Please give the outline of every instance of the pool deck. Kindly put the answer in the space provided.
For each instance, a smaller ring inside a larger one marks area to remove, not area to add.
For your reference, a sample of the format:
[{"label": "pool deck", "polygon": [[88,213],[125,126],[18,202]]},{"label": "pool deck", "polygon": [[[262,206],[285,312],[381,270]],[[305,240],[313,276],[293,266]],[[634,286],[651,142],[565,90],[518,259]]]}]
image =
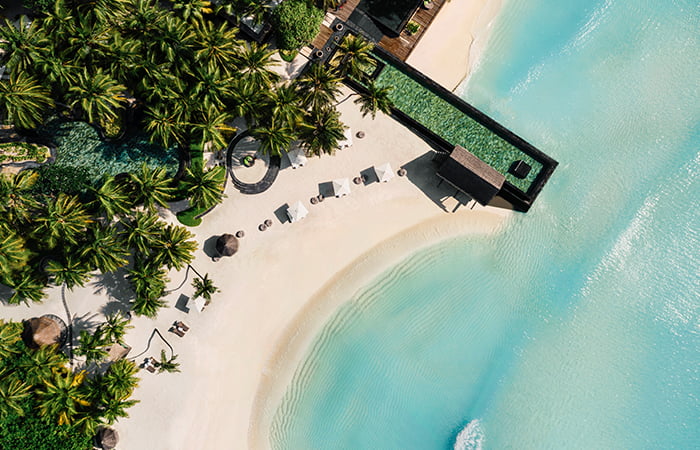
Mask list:
[{"label": "pool deck", "polygon": [[[447,0],[433,0],[430,9],[419,8],[410,20],[419,24],[420,28],[415,34],[408,34],[404,29],[398,37],[394,37],[384,34],[377,44],[403,61],[407,59],[422,37],[440,10]],[[323,48],[324,45],[332,35],[330,25],[336,18],[346,23],[361,1],[362,0],[347,0],[343,6],[337,10],[327,12],[324,22],[319,33],[312,42],[312,48]]]}]

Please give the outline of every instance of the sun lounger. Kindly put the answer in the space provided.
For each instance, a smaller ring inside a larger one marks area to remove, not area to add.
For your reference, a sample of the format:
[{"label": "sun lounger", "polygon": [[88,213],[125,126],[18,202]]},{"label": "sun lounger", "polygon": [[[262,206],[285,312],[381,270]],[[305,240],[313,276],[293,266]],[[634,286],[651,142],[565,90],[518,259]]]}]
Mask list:
[{"label": "sun lounger", "polygon": [[149,372],[154,373],[156,369],[155,363],[156,365],[156,360],[152,357],[150,357],[146,359],[144,367],[145,367]]},{"label": "sun lounger", "polygon": [[181,337],[184,337],[185,333],[183,330],[175,326],[172,327],[168,330]]},{"label": "sun lounger", "polygon": [[174,323],[175,327],[176,327],[182,328],[181,329],[186,332],[189,331],[189,327],[186,325],[181,321],[177,321]]}]

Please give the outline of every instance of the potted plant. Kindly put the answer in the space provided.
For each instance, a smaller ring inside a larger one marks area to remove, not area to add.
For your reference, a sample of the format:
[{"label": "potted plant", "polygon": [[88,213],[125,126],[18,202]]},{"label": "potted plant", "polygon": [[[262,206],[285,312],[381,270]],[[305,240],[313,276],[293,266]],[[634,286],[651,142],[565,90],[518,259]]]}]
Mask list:
[{"label": "potted plant", "polygon": [[420,29],[420,25],[414,21],[410,21],[406,26],[406,30],[409,35],[412,35],[416,33]]}]

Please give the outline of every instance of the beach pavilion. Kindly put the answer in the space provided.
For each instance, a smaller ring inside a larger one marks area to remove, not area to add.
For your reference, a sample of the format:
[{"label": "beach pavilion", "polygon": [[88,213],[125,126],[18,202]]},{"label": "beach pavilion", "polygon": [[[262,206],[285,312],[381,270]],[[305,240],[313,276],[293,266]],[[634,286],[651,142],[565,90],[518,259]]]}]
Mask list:
[{"label": "beach pavilion", "polygon": [[482,205],[487,206],[500,191],[505,181],[504,175],[497,171],[467,150],[460,146],[455,146],[449,156],[438,169],[437,174],[442,180],[446,181],[456,189],[466,194]]},{"label": "beach pavilion", "polygon": [[304,149],[297,144],[294,144],[287,154],[290,161],[291,167],[295,169],[300,166],[304,166],[307,162],[307,158]]},{"label": "beach pavilion", "polygon": [[374,170],[379,182],[387,182],[393,178],[394,176],[393,170],[390,164],[388,162],[378,166],[374,166]]}]

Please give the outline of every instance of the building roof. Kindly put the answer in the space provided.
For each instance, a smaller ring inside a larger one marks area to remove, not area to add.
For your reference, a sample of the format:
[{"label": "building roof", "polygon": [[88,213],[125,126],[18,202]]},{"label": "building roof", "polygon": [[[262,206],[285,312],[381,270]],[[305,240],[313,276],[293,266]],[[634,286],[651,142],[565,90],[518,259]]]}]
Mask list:
[{"label": "building roof", "polygon": [[497,171],[464,148],[460,146],[455,146],[450,155],[443,163],[438,170],[437,175],[481,204],[486,205],[496,196],[501,189],[505,181],[504,175]]}]

